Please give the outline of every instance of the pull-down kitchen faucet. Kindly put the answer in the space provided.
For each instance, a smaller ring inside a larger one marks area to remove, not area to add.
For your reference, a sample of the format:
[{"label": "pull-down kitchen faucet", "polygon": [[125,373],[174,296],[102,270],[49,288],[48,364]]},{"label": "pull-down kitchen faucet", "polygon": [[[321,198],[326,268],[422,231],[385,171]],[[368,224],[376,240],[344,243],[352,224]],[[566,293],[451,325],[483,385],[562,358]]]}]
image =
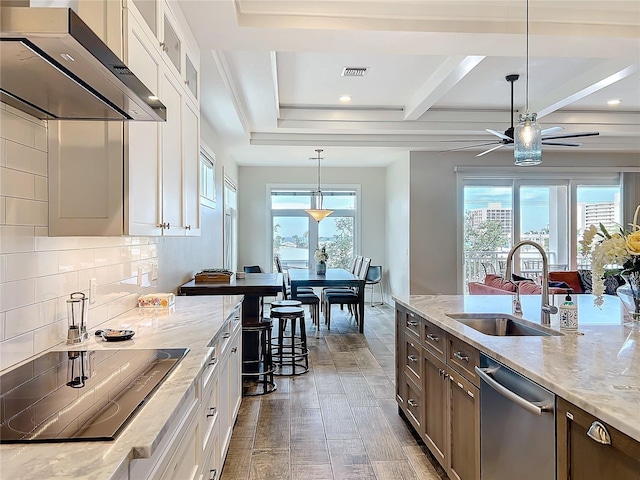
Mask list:
[{"label": "pull-down kitchen faucet", "polygon": [[[505,275],[505,280],[511,281],[512,271],[512,259],[515,252],[521,247],[525,245],[530,245],[537,249],[540,253],[542,257],[542,264],[543,268],[542,273],[541,311],[541,325],[550,325],[550,315],[557,313],[558,309],[556,306],[550,304],[548,278],[548,261],[546,253],[542,247],[537,243],[529,240],[525,240],[517,243],[512,247],[508,254],[507,259]],[[519,304],[519,292],[517,286],[516,287],[517,297],[515,301]]]}]

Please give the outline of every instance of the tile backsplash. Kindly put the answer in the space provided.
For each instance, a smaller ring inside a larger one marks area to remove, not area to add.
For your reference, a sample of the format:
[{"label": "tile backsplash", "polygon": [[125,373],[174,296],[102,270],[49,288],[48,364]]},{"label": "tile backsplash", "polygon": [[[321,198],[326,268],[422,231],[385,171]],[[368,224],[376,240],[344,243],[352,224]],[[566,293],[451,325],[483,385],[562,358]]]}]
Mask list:
[{"label": "tile backsplash", "polygon": [[[0,371],[65,341],[67,328],[66,300],[71,292],[82,291],[89,296],[90,280],[96,278],[97,294],[88,311],[88,328],[91,329],[135,307],[139,294],[156,292],[155,281],[150,280],[152,265],[158,265],[158,243],[155,237],[48,237],[47,166],[46,123],[0,103]],[[138,271],[141,267],[143,275],[139,282]]]}]

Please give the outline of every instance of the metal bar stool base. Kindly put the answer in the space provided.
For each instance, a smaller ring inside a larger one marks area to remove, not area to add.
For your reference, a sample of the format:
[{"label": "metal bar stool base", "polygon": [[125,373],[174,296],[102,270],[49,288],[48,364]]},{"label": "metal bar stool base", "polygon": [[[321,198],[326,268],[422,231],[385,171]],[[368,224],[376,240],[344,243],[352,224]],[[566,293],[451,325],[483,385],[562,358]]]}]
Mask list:
[{"label": "metal bar stool base", "polygon": [[[274,363],[274,375],[279,376],[288,376],[301,375],[309,371],[308,357],[309,353],[306,338],[305,316],[303,308],[299,307],[280,307],[271,310],[271,318],[278,321],[278,336],[272,345],[273,350],[272,355]],[[289,335],[284,334],[288,323],[290,326],[291,330]],[[299,333],[295,334],[298,327]]]},{"label": "metal bar stool base", "polygon": [[261,322],[255,325],[249,325],[243,326],[243,333],[248,332],[253,332],[258,334],[258,357],[254,360],[247,360],[243,361],[242,370],[242,384],[243,396],[251,396],[264,395],[272,392],[277,389],[277,385],[274,380],[274,365],[272,359],[272,328],[273,324],[270,319],[262,319]]}]

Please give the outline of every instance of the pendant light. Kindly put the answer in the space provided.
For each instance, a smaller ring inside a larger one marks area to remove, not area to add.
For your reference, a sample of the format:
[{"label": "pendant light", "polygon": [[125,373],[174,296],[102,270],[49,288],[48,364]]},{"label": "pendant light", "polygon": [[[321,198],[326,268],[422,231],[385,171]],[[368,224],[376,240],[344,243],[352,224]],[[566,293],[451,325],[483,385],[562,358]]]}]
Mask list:
[{"label": "pendant light", "polygon": [[529,113],[529,0],[526,0],[526,90],[525,109],[526,113],[519,116],[519,123],[514,129],[514,157],[515,165],[522,166],[527,166],[538,165],[542,163],[542,134],[541,127],[536,123],[537,113]]},{"label": "pendant light", "polygon": [[313,208],[304,210],[319,223],[321,221],[333,212],[332,210],[324,209],[323,206],[323,197],[320,186],[320,160],[323,158],[320,156],[323,151],[322,149],[316,149],[317,157],[312,159],[317,159],[318,165],[317,169],[318,169],[317,177],[318,181],[317,186],[317,191],[312,192],[311,200],[311,204]]}]

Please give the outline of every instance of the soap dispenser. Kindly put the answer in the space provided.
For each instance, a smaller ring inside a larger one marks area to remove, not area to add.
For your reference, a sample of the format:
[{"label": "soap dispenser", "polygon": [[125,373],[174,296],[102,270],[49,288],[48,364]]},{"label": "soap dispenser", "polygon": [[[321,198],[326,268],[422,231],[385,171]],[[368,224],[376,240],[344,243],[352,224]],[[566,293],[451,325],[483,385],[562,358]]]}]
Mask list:
[{"label": "soap dispenser", "polygon": [[577,304],[573,301],[571,295],[572,291],[570,288],[565,298],[565,301],[561,304],[559,308],[560,320],[560,329],[568,331],[578,331],[578,315]]}]

